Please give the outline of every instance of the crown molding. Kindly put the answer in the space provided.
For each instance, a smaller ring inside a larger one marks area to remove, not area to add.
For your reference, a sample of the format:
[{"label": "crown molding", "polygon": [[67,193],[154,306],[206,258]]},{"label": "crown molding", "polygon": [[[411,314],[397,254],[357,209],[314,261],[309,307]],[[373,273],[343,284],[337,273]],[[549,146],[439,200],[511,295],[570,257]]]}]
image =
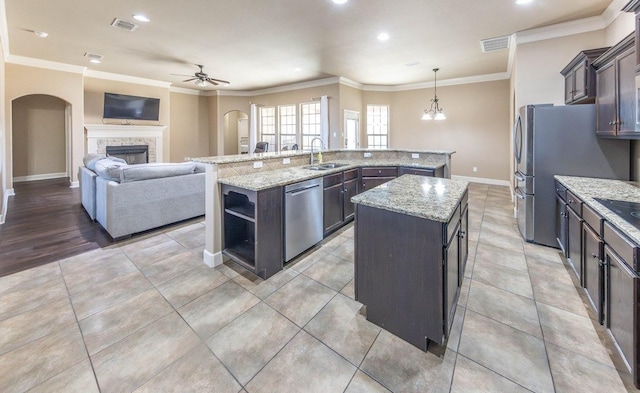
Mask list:
[{"label": "crown molding", "polygon": [[[501,72],[503,73],[486,74],[467,77],[457,78],[442,80],[438,80],[438,85],[443,86],[451,86],[496,81],[509,79],[511,75],[507,72]],[[426,82],[410,84],[390,86],[368,85],[364,85],[362,89],[364,91],[395,92],[422,89],[433,88],[435,84],[432,80],[431,82]]]},{"label": "crown molding", "polygon": [[532,29],[523,31],[516,33],[516,40],[517,44],[522,44],[550,39],[583,33],[599,30],[601,30],[607,27],[604,16],[595,16],[594,17],[586,18],[568,22]]},{"label": "crown molding", "polygon": [[49,61],[40,59],[21,56],[14,55],[6,56],[5,62],[9,64],[13,64],[33,67],[53,70],[78,74],[83,74],[86,68],[86,67],[56,62]]},{"label": "crown molding", "polygon": [[339,77],[339,83],[343,85],[362,90],[365,85],[364,85],[360,83],[344,77]]},{"label": "crown molding", "polygon": [[171,85],[171,82],[168,82],[136,77],[125,75],[92,70],[88,69],[84,72],[84,77],[89,77],[107,80],[117,81],[121,82],[137,84],[150,86],[161,87],[169,89]]},{"label": "crown molding", "polygon": [[184,94],[201,96],[205,96],[208,92],[195,89],[191,89],[174,86],[170,86],[169,91],[172,93],[177,93]]},{"label": "crown molding", "polygon": [[619,15],[623,13],[622,10],[629,1],[630,0],[613,0],[601,15],[605,22],[606,26],[612,23]]},{"label": "crown molding", "polygon": [[0,0],[0,42],[2,46],[4,59],[5,61],[9,55],[9,48],[8,29],[6,13],[6,5],[5,0]]},{"label": "crown molding", "polygon": [[285,92],[293,90],[297,90],[307,88],[331,85],[340,83],[340,77],[330,77],[332,78],[327,78],[303,82],[298,83],[259,90],[251,91],[251,95],[255,96]]},{"label": "crown molding", "polygon": [[218,90],[216,91],[212,91],[208,94],[206,95],[213,96],[221,96],[242,97],[250,97],[254,95],[255,95],[253,91],[243,91],[237,90],[239,91],[229,90]]}]

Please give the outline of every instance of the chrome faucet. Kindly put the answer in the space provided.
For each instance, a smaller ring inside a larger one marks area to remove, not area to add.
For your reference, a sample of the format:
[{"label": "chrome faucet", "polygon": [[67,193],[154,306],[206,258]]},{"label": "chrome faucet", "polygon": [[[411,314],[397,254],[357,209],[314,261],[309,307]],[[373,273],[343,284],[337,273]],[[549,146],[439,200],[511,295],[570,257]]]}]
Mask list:
[{"label": "chrome faucet", "polygon": [[323,147],[322,144],[322,139],[318,137],[316,137],[312,139],[310,143],[311,150],[310,165],[313,166],[314,164],[314,149],[313,147],[316,140],[320,141],[320,149],[321,151]]}]

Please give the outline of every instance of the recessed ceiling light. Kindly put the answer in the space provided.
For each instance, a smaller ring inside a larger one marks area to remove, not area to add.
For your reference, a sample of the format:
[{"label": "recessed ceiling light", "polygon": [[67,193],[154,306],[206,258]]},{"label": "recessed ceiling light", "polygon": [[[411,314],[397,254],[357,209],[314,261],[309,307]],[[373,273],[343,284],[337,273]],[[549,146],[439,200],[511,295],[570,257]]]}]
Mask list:
[{"label": "recessed ceiling light", "polygon": [[334,0],[332,1],[336,4],[344,4],[349,0]]},{"label": "recessed ceiling light", "polygon": [[101,60],[97,59],[90,59],[89,62],[96,64],[100,64],[101,62]]},{"label": "recessed ceiling light", "polygon": [[100,64],[102,59],[103,59],[103,56],[98,54],[86,52],[84,55],[88,60],[90,62],[94,64]]},{"label": "recessed ceiling light", "polygon": [[300,72],[302,69],[298,67],[297,67],[295,68],[294,69],[295,72]]},{"label": "recessed ceiling light", "polygon": [[146,16],[144,14],[140,14],[136,13],[138,14],[132,14],[132,17],[136,20],[138,21],[147,23],[150,22],[150,19]]},{"label": "recessed ceiling light", "polygon": [[519,5],[527,4],[532,2],[534,0],[515,0],[515,3]]},{"label": "recessed ceiling light", "polygon": [[49,34],[43,31],[34,31],[34,34],[39,37],[41,38],[45,38],[48,37]]},{"label": "recessed ceiling light", "polygon": [[377,37],[378,40],[383,42],[389,40],[390,36],[385,32],[381,32]]}]

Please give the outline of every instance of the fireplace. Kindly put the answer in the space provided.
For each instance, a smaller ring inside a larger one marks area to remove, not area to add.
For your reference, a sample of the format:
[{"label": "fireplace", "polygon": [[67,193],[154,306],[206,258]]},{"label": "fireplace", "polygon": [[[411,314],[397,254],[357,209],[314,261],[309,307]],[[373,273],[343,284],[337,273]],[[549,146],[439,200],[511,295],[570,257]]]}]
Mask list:
[{"label": "fireplace", "polygon": [[149,161],[149,156],[148,145],[125,145],[123,146],[106,146],[106,152],[107,156],[115,156],[124,159],[129,165],[148,163]]}]

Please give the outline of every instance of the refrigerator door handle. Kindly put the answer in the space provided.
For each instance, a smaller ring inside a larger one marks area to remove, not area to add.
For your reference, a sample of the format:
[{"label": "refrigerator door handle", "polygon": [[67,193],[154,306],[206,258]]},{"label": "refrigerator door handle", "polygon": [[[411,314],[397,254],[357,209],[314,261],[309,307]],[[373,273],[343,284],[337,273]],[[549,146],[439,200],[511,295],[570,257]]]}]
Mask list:
[{"label": "refrigerator door handle", "polygon": [[526,196],[519,188],[515,188],[514,192],[516,197],[519,199],[523,200],[527,197]]},{"label": "refrigerator door handle", "polygon": [[514,173],[514,177],[516,181],[523,182],[526,180],[524,175],[518,171]]},{"label": "refrigerator door handle", "polygon": [[514,152],[517,165],[521,162],[522,150],[523,137],[522,128],[522,123],[521,118],[519,113],[516,122],[514,126],[514,138],[513,142],[514,146]]}]

